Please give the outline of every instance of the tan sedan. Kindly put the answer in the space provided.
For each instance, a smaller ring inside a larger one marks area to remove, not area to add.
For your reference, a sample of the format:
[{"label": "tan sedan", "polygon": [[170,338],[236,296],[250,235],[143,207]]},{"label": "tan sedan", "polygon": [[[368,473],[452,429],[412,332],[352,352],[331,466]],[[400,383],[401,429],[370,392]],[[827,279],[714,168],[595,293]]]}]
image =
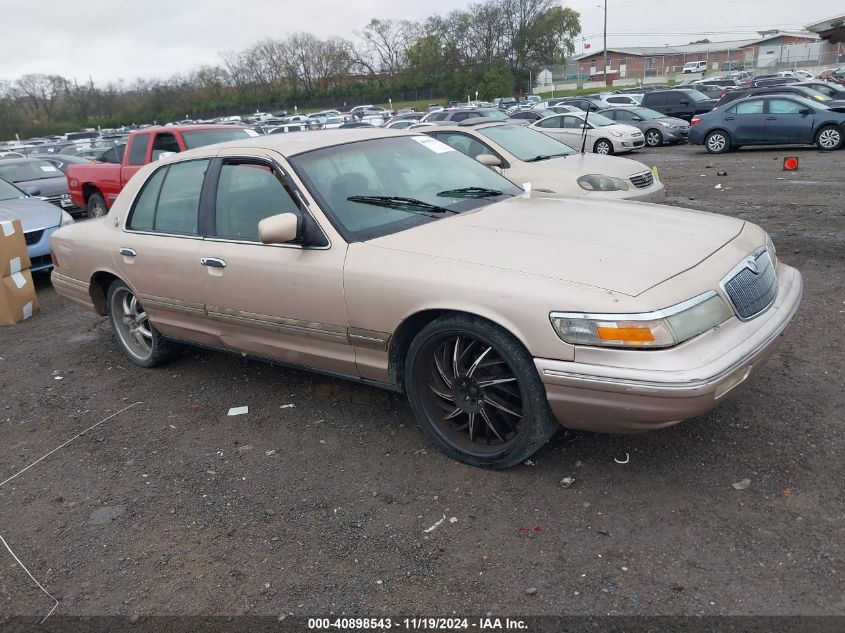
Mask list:
[{"label": "tan sedan", "polygon": [[450,456],[477,467],[500,468],[518,463],[542,446],[560,426],[610,432],[634,432],[664,427],[707,411],[752,374],[773,354],[802,297],[800,273],[779,261],[765,231],[743,220],[645,203],[527,198],[508,180],[443,143],[412,132],[356,129],[262,137],[189,151],[146,166],[131,180],[105,218],[59,229],[51,239],[55,263],[52,280],[59,294],[110,318],[119,344],[131,361],[148,368],[167,360],[175,340],[243,353],[405,392],[420,426]]}]

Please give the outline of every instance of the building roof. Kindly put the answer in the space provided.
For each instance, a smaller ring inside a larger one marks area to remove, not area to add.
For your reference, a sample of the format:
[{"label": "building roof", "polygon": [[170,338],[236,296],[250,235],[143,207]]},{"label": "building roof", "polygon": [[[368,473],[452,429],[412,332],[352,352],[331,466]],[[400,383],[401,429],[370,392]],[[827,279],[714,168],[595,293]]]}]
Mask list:
[{"label": "building roof", "polygon": [[832,43],[840,43],[845,42],[845,14],[836,16],[805,26],[808,31],[818,34],[823,39],[828,40]]},{"label": "building roof", "polygon": [[[713,42],[697,44],[659,46],[625,47],[608,47],[608,51],[633,56],[653,56],[685,54],[690,55],[736,50],[751,45],[763,43],[775,38],[785,36],[805,38],[812,41],[819,37],[813,33],[793,31],[759,31],[761,37],[750,39]],[[604,50],[600,49],[596,51],[585,53],[574,57],[573,62],[598,54],[602,54]]]}]

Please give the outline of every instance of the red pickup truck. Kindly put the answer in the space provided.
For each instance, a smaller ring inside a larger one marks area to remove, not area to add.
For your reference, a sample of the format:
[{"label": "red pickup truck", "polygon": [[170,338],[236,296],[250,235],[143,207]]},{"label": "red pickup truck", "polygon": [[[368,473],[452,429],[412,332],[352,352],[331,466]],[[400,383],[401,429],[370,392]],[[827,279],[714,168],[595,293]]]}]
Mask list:
[{"label": "red pickup truck", "polygon": [[68,186],[71,198],[79,208],[86,209],[89,217],[98,217],[106,214],[122,189],[132,176],[146,164],[171,154],[211,144],[246,138],[257,135],[254,131],[241,127],[226,125],[185,125],[187,126],[153,127],[134,131],[129,135],[121,163],[70,164],[67,171]]}]

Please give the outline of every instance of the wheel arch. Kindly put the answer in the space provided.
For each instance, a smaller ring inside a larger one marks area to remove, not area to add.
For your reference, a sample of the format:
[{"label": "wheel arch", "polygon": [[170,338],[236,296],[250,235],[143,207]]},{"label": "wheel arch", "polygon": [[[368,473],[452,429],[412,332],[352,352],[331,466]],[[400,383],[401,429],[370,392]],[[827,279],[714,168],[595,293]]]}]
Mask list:
[{"label": "wheel arch", "polygon": [[108,316],[108,304],[107,299],[108,289],[115,280],[119,280],[125,283],[129,286],[127,282],[117,275],[110,271],[101,270],[94,273],[91,278],[89,284],[89,294],[91,298],[96,312],[102,316]]},{"label": "wheel arch", "polygon": [[84,183],[81,187],[82,196],[84,201],[86,204],[91,196],[96,193],[102,196],[105,202],[105,197],[102,191],[96,186],[90,183]]},{"label": "wheel arch", "polygon": [[451,315],[459,315],[481,319],[504,330],[512,336],[530,353],[528,345],[516,326],[508,320],[503,318],[499,315],[485,314],[480,311],[474,311],[449,307],[428,307],[417,311],[404,318],[394,331],[388,346],[388,368],[390,375],[398,386],[404,390],[404,366],[411,343],[417,334],[430,323],[441,317]]}]

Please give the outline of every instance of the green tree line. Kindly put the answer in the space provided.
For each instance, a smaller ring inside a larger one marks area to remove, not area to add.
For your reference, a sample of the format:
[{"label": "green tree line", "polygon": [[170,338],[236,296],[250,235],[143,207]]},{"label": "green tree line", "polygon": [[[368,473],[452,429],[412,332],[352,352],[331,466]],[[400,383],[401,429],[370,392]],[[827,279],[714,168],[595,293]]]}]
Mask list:
[{"label": "green tree line", "polygon": [[306,32],[260,41],[243,50],[221,53],[219,62],[163,79],[139,79],[96,85],[92,80],[82,85],[57,75],[31,74],[12,80],[0,80],[0,138],[25,137],[95,126],[112,127],[134,123],[210,117],[250,111],[300,107],[326,107],[392,99],[464,98],[477,92],[482,100],[529,90],[529,73],[543,65],[562,64],[574,51],[573,39],[580,31],[579,14],[550,0],[487,0],[443,15],[433,15],[421,21],[373,19],[351,38],[320,38]]}]

